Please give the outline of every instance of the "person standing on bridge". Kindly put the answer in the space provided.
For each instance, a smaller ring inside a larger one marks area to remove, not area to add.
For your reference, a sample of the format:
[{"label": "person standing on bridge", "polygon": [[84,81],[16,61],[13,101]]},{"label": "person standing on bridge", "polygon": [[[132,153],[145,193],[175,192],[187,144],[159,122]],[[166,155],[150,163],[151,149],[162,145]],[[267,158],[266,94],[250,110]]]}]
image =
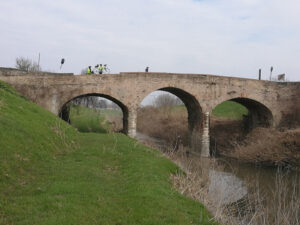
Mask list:
[{"label": "person standing on bridge", "polygon": [[101,63],[100,66],[98,68],[99,74],[102,74],[103,72],[104,67],[103,67]]},{"label": "person standing on bridge", "polygon": [[88,75],[93,73],[92,68],[91,70],[91,66],[88,66],[87,73]]}]

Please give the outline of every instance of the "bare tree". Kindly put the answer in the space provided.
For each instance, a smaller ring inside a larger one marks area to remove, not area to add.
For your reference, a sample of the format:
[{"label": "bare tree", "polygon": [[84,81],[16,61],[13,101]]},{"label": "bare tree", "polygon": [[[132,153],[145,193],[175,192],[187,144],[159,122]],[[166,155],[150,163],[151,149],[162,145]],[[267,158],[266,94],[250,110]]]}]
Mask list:
[{"label": "bare tree", "polygon": [[82,96],[84,97],[79,97],[75,99],[72,100],[72,104],[76,105],[80,105],[91,108],[100,108],[104,109],[108,107],[108,101],[100,97],[96,96]]},{"label": "bare tree", "polygon": [[121,109],[116,103],[112,101],[108,101],[108,108],[110,108],[116,110],[121,110]]},{"label": "bare tree", "polygon": [[157,96],[154,102],[154,105],[159,108],[160,107],[170,107],[175,105],[179,105],[183,104],[181,100],[177,97],[170,94],[162,94],[158,96]]},{"label": "bare tree", "polygon": [[41,67],[38,64],[38,63],[31,60],[27,58],[22,57],[18,57],[17,59],[16,57],[16,68],[21,70],[28,71],[41,71]]},{"label": "bare tree", "polygon": [[26,59],[22,57],[18,58],[16,60],[16,68],[22,70],[29,71],[29,69],[31,65],[31,61],[28,59]]},{"label": "bare tree", "polygon": [[98,107],[99,108],[106,109],[107,107],[107,101],[103,99],[102,99],[98,100],[97,108]]},{"label": "bare tree", "polygon": [[71,101],[75,104],[82,105],[89,108],[94,108],[98,107],[96,106],[98,101],[98,97],[94,96],[82,96],[84,97],[77,98],[74,100]]}]

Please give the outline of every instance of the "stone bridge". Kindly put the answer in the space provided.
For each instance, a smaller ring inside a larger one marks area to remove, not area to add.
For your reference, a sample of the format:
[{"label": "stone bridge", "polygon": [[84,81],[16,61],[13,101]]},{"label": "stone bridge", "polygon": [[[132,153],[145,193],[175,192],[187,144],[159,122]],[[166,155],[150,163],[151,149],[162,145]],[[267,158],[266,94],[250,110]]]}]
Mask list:
[{"label": "stone bridge", "polygon": [[[145,97],[154,91],[159,90],[165,91],[173,94],[180,98],[187,108],[188,114],[188,123],[191,140],[191,146],[197,146],[193,149],[200,152],[202,156],[209,156],[209,120],[212,110],[219,104],[225,101],[229,100],[237,102],[245,106],[249,112],[247,119],[251,127],[262,126],[277,126],[294,110],[299,110],[300,100],[300,82],[275,82],[220,76],[197,74],[152,73],[129,73],[94,75],[51,74],[33,73],[20,74],[20,71],[12,70],[8,72],[4,72],[0,70],[0,79],[10,84],[23,95],[29,99],[55,114],[64,118],[66,113],[66,104],[77,97],[84,96],[98,96],[106,98],[114,102],[119,105],[123,112],[123,125],[124,133],[131,137],[135,137],[136,133],[137,110],[140,104]],[[192,140],[197,140],[194,144]]]}]

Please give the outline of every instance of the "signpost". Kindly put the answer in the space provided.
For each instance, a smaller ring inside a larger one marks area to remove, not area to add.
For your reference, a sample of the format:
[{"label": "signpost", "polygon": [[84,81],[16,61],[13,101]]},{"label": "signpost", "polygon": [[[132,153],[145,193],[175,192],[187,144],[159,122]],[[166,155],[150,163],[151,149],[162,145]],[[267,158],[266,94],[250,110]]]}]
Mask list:
[{"label": "signpost", "polygon": [[63,58],[61,59],[61,63],[60,70],[61,70],[63,63],[64,65],[65,59]]},{"label": "signpost", "polygon": [[272,78],[273,66],[271,66],[270,71],[270,82]]}]

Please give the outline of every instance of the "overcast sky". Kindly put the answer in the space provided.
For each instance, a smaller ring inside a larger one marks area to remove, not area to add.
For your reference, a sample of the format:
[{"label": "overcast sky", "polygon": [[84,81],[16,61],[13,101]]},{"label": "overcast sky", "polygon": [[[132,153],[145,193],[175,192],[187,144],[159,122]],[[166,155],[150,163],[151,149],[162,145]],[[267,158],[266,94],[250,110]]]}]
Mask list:
[{"label": "overcast sky", "polygon": [[0,42],[0,67],[14,67],[16,58],[21,56],[30,58],[37,61],[39,52],[41,56],[41,63],[42,69],[58,73],[61,57],[66,59],[62,72],[80,73],[81,69],[89,65],[93,66],[99,63],[107,63],[114,73],[138,71],[144,71],[146,66],[150,66],[150,71],[157,72],[200,73],[252,78],[257,78],[258,69],[262,68],[263,78],[268,79],[270,67],[274,67],[273,75],[285,73],[290,81],[300,81],[300,0],[294,0],[142,0],[87,0],[83,1],[75,0],[0,0],[0,25],[1,29]]}]

